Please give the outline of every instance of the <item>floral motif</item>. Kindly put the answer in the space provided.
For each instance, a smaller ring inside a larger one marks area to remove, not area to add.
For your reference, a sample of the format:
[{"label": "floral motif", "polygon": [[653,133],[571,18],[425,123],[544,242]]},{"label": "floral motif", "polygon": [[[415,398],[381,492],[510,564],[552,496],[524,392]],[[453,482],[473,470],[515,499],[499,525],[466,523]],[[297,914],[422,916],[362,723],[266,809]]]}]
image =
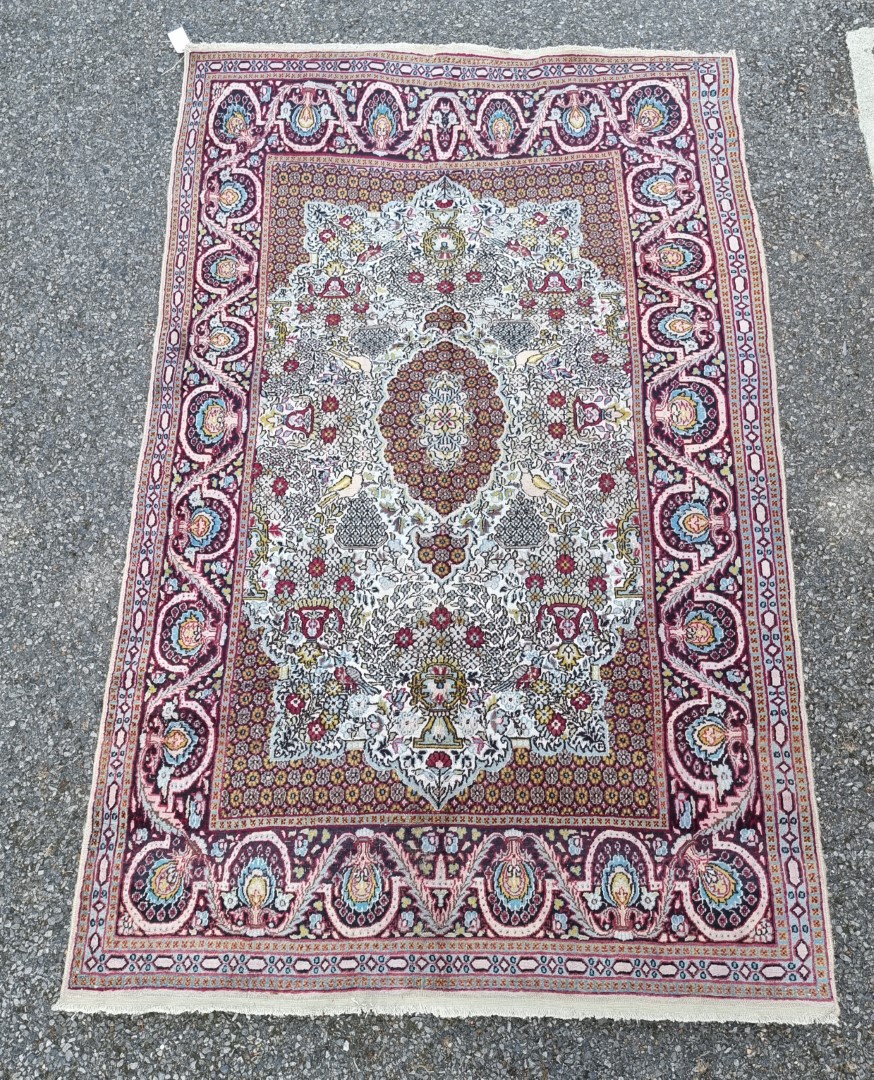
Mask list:
[{"label": "floral motif", "polygon": [[[572,201],[508,207],[445,178],[418,191],[409,202],[366,213],[353,204],[309,204],[306,213],[308,262],[270,296],[267,320],[269,378],[262,392],[258,458],[272,465],[258,480],[253,507],[256,520],[277,522],[280,532],[249,563],[249,575],[267,595],[246,605],[252,624],[262,629],[264,648],[289,674],[277,683],[272,743],[274,759],[337,758],[349,744],[363,742],[370,763],[390,770],[435,806],[444,806],[486,771],[503,769],[521,739],[540,753],[609,754],[600,666],[612,660],[640,609],[639,546],[621,545],[609,522],[636,514],[637,486],[623,464],[633,448],[623,291],[578,254],[582,243],[579,209]],[[290,603],[277,581],[301,577],[308,552],[336,548],[335,489],[347,475],[356,478],[348,490],[376,495],[388,541],[376,554],[348,562],[349,603],[334,617],[324,584],[308,563],[308,596]],[[277,435],[277,418],[312,401],[328,386],[339,424],[328,455],[319,450],[315,431],[293,443]],[[565,452],[555,448],[557,420],[580,386],[600,386],[607,420],[594,439],[587,431]],[[353,295],[375,324],[394,327],[363,365],[351,352],[345,314],[330,322],[324,312]],[[303,341],[322,341],[326,360],[295,380],[293,399],[281,375]],[[506,343],[506,301],[527,296],[528,350]],[[536,596],[525,585],[531,564],[522,534],[538,538],[538,560],[550,567]],[[306,683],[311,694],[305,714],[285,710],[288,687]],[[486,514],[497,519],[500,548],[462,515]],[[332,674],[338,665],[362,672],[354,685],[335,693]],[[555,296],[586,295],[557,320]],[[304,479],[318,460],[321,486],[313,491]],[[530,685],[517,674],[536,666],[540,676]],[[451,310],[439,298],[450,286],[455,298]],[[362,266],[356,253],[361,246],[372,254]],[[489,571],[495,580],[486,590],[479,583]],[[295,487],[291,521],[286,492]]]}]

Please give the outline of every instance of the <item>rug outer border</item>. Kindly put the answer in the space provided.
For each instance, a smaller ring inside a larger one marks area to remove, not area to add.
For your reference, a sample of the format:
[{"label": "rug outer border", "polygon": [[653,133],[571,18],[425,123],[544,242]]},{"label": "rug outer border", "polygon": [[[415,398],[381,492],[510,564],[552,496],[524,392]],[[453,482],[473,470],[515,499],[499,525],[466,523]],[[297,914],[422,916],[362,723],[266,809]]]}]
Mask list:
[{"label": "rug outer border", "polygon": [[[440,45],[400,42],[370,43],[189,43],[185,46],[180,100],[170,158],[165,229],[148,394],[134,486],[126,550],[114,634],[98,732],[61,988],[52,1011],[94,1014],[195,1013],[228,1012],[257,1015],[320,1016],[352,1014],[390,1015],[429,1014],[440,1017],[498,1016],[528,1018],[651,1020],[837,1025],[841,1016],[836,987],[829,899],[813,773],[800,640],[773,341],[769,284],[763,237],[748,175],[745,134],[739,102],[739,66],[737,52],[620,48],[568,45],[526,50],[507,50],[457,41]],[[392,991],[345,991],[295,994],[257,991],[71,990],[69,986],[83,882],[91,834],[113,673],[123,626],[126,588],[132,561],[134,532],[159,370],[158,364],[174,207],[175,169],[186,111],[189,70],[192,53],[260,50],[283,52],[338,50],[346,52],[399,51],[433,56],[468,50],[473,56],[525,59],[570,54],[624,56],[708,57],[729,59],[732,71],[731,101],[738,132],[739,174],[756,241],[764,309],[767,357],[761,373],[769,380],[773,440],[779,480],[778,497],[787,573],[787,602],[791,622],[798,688],[798,704],[812,827],[822,901],[832,1000],[761,1001],[688,996],[414,990]]]},{"label": "rug outer border", "polygon": [[825,1023],[839,1023],[840,1012],[835,973],[835,954],[832,930],[829,893],[823,849],[818,800],[815,787],[812,750],[809,737],[809,721],[806,705],[806,691],[798,616],[797,598],[778,395],[776,359],[773,337],[769,279],[766,260],[764,240],[757,208],[753,199],[746,157],[746,138],[739,101],[739,65],[736,51],[729,54],[732,67],[732,107],[738,131],[738,153],[739,173],[754,232],[760,269],[767,350],[767,362],[763,369],[767,376],[772,416],[772,432],[779,482],[777,497],[787,575],[786,602],[790,618],[797,683],[797,694],[805,775],[809,799],[809,809],[821,896],[825,943],[832,997]]}]

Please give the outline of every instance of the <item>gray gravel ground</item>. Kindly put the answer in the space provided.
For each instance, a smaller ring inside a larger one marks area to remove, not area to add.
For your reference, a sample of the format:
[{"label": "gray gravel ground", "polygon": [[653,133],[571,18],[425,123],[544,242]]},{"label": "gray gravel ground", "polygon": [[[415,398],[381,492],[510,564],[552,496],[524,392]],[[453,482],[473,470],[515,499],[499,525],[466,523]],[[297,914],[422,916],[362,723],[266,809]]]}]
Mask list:
[{"label": "gray gravel ground", "polygon": [[[0,144],[3,322],[0,337],[0,871],[0,1077],[240,1077],[515,1078],[797,1077],[874,1076],[870,1004],[874,963],[868,916],[874,849],[872,795],[872,591],[874,503],[872,377],[872,189],[856,119],[844,33],[874,22],[874,3],[857,0],[783,0],[654,4],[506,0],[489,5],[459,0],[394,0],[390,3],[197,2],[100,4],[98,0],[3,0],[0,10]],[[831,893],[843,1021],[837,1029],[523,1020],[344,1017],[314,1020],[231,1016],[84,1017],[49,1012],[58,989],[120,579],[155,319],[170,150],[182,67],[164,34],[182,21],[194,40],[290,41],[472,41],[506,48],[560,43],[739,51],[749,170],[767,246],[811,732]]]}]

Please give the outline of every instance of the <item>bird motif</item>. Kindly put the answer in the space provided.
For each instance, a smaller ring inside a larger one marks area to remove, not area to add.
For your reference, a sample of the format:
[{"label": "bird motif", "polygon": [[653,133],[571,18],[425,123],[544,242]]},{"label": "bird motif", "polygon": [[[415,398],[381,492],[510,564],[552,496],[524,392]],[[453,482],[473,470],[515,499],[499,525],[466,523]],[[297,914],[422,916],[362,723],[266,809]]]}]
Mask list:
[{"label": "bird motif", "polygon": [[342,475],[336,482],[329,487],[320,501],[321,505],[327,506],[337,499],[351,499],[362,489],[363,477],[361,473],[348,473]]},{"label": "bird motif", "polygon": [[570,505],[569,500],[559,492],[541,475],[537,473],[523,472],[521,479],[521,486],[524,493],[532,498],[551,498],[558,506],[565,507]]},{"label": "bird motif", "polygon": [[520,371],[529,366],[533,367],[541,363],[546,358],[546,353],[535,350],[523,350],[516,355],[514,363],[516,370]]},{"label": "bird motif", "polygon": [[329,354],[337,359],[349,370],[357,374],[369,375],[372,370],[372,362],[370,358],[364,355],[358,355],[348,356],[336,350],[328,350]]}]

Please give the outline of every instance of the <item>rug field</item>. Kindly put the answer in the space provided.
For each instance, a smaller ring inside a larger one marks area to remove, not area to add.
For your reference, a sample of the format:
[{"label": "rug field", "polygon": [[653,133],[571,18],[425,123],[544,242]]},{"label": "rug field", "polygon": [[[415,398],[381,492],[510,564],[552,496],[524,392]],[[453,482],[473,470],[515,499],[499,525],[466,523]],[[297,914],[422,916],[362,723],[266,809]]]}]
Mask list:
[{"label": "rug field", "polygon": [[501,53],[478,46],[198,45],[189,48],[172,168],[159,322],[130,540],[59,1009],[88,1011],[400,1012],[810,1023],[838,1021],[828,913],[806,734],[762,247],[745,173],[734,56],[575,49]]}]

